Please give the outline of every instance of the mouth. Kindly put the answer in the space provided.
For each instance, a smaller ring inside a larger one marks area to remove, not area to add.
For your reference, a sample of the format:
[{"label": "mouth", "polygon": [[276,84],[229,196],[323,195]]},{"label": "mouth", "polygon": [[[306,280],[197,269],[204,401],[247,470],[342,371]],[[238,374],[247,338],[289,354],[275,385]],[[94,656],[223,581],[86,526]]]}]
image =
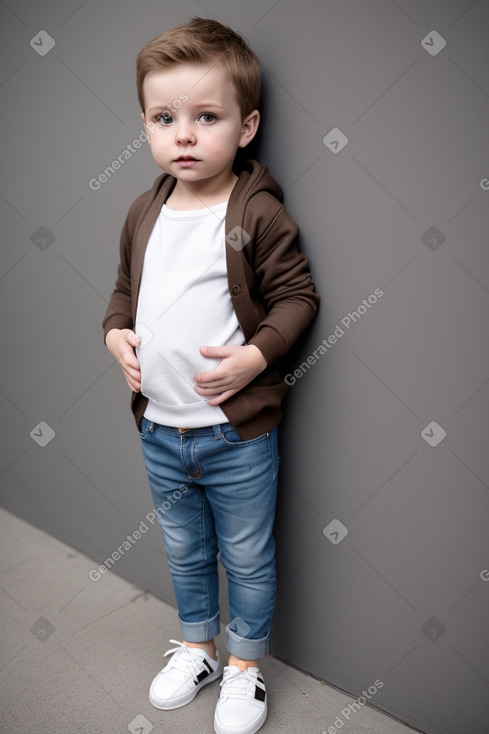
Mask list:
[{"label": "mouth", "polygon": [[175,160],[175,164],[181,169],[187,169],[192,167],[200,161],[192,156],[180,156]]},{"label": "mouth", "polygon": [[196,162],[199,160],[191,156],[180,156],[174,160],[178,163],[179,162]]}]

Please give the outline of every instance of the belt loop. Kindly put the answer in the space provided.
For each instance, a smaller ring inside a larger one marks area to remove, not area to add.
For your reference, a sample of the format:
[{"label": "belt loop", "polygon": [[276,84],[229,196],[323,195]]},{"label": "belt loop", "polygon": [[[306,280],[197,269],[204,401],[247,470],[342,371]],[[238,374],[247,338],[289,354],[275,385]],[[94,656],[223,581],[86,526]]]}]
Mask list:
[{"label": "belt loop", "polygon": [[221,438],[223,434],[222,432],[222,428],[220,424],[217,424],[213,426],[214,434],[215,439],[217,440]]}]

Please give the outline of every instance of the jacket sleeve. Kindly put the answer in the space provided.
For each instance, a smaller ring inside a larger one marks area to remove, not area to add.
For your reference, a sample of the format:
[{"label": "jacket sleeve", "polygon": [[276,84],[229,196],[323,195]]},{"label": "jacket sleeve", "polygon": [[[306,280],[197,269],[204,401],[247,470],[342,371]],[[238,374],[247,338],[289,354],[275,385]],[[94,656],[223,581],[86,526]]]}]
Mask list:
[{"label": "jacket sleeve", "polygon": [[109,330],[113,328],[133,328],[132,307],[133,294],[131,284],[131,259],[133,239],[137,222],[147,200],[149,192],[145,192],[136,199],[130,207],[121,232],[120,241],[120,260],[118,265],[116,282],[103,320],[104,340]]},{"label": "jacket sleeve", "polygon": [[104,340],[109,330],[113,328],[123,329],[124,328],[132,328],[132,307],[130,262],[131,258],[129,224],[129,218],[130,214],[128,213],[121,233],[120,242],[120,259],[117,271],[117,275],[115,287],[111,295],[108,306],[103,320]]},{"label": "jacket sleeve", "polygon": [[248,342],[258,347],[269,365],[285,354],[315,317],[319,306],[319,298],[312,280],[306,256],[300,253],[297,245],[299,229],[296,223],[287,213],[280,202],[273,198],[275,211],[270,222],[262,234],[257,233],[254,249],[254,268],[260,297],[265,307],[266,314],[259,324],[255,334]]}]

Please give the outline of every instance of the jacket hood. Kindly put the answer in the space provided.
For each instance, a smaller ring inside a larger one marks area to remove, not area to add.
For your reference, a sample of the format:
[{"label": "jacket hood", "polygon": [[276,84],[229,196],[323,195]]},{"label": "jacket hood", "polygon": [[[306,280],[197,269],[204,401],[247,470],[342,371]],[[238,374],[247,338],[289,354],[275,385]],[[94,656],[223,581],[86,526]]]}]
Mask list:
[{"label": "jacket hood", "polygon": [[257,194],[263,192],[267,192],[281,202],[283,201],[283,192],[281,188],[270,173],[268,167],[255,160],[249,159],[239,173],[239,179],[234,188],[230,196],[229,205],[233,206],[238,199],[243,209],[251,198]]}]

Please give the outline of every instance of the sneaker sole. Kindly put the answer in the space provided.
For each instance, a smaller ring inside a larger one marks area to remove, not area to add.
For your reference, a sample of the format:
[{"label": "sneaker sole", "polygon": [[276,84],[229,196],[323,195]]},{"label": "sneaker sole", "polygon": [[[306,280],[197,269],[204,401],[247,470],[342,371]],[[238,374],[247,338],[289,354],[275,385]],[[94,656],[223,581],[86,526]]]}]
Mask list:
[{"label": "sneaker sole", "polygon": [[222,670],[219,669],[205,678],[196,686],[194,690],[189,691],[180,697],[180,698],[168,701],[162,701],[152,696],[151,689],[149,696],[150,703],[156,708],[160,710],[171,710],[179,708],[190,703],[204,686],[218,679],[222,674]]},{"label": "sneaker sole", "polygon": [[230,729],[228,728],[221,728],[221,727],[215,717],[214,722],[214,728],[215,734],[254,734],[262,727],[266,720],[267,716],[267,704],[265,707],[262,712],[262,713],[258,719],[247,727],[241,728],[237,726]]}]

